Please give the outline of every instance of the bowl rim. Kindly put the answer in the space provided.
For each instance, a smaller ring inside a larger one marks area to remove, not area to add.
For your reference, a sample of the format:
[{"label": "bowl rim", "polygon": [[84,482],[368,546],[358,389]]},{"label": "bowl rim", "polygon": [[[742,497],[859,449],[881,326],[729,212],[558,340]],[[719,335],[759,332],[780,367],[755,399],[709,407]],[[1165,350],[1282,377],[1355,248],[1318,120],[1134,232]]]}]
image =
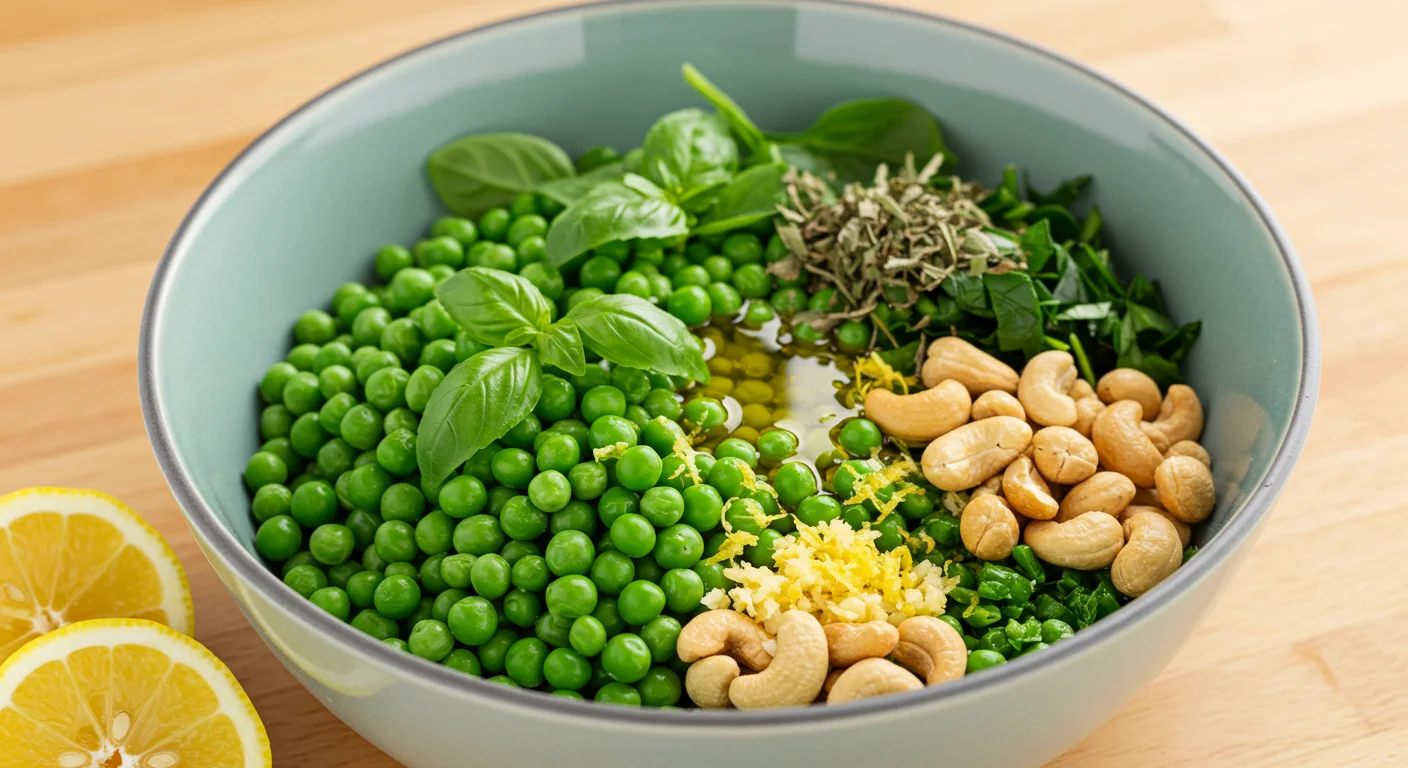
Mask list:
[{"label": "bowl rim", "polygon": [[[1321,366],[1319,332],[1310,285],[1288,236],[1254,187],[1219,151],[1179,119],[1125,85],[1069,57],[1023,39],[973,23],[904,8],[844,0],[767,0],[762,4],[812,8],[828,12],[861,12],[893,17],[903,22],[951,28],[1035,55],[1129,101],[1182,136],[1218,168],[1253,209],[1279,253],[1296,301],[1302,339],[1300,379],[1290,422],[1262,481],[1249,495],[1242,509],[1186,564],[1153,591],[1037,656],[1023,656],[982,674],[907,693],[858,701],[835,707],[802,707],[756,712],[729,710],[681,711],[611,707],[507,687],[460,673],[386,645],[338,620],[288,589],[263,563],[240,544],[201,497],[176,453],[155,376],[158,354],[156,335],[175,271],[186,254],[196,220],[226,186],[236,184],[245,161],[288,126],[338,94],[390,66],[430,50],[502,28],[561,16],[598,11],[630,12],[637,7],[670,6],[669,0],[602,0],[547,9],[467,29],[421,44],[362,70],[313,97],[260,134],[219,173],[187,212],[170,240],[155,271],[144,308],[139,340],[138,375],[143,418],[157,461],[190,526],[207,553],[212,549],[250,588],[294,618],[377,663],[429,685],[514,708],[620,726],[645,723],[691,729],[803,725],[866,717],[893,709],[961,698],[1004,686],[1036,669],[1086,652],[1115,638],[1129,627],[1174,601],[1228,559],[1266,516],[1305,445],[1318,392]],[[735,0],[711,0],[714,5],[743,4]]]}]

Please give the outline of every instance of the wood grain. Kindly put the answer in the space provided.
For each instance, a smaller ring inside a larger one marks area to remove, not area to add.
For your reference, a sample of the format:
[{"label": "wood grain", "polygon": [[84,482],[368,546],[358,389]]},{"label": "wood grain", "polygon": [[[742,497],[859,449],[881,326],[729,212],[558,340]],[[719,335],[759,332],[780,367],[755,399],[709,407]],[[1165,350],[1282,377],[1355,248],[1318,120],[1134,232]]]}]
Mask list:
[{"label": "wood grain", "polygon": [[[1402,458],[1408,451],[1408,424],[1401,405],[1408,349],[1401,297],[1408,294],[1408,262],[1401,244],[1401,179],[1408,177],[1408,6],[1400,0],[1005,0],[906,1],[905,5],[995,26],[1084,60],[1168,107],[1218,144],[1264,193],[1296,242],[1315,289],[1324,340],[1324,385],[1309,444],[1277,510],[1244,568],[1174,662],[1119,715],[1056,762],[1060,766],[1172,765],[1387,765],[1408,762],[1408,658],[1399,639],[1408,628],[1408,572],[1402,565]],[[137,328],[148,279],[164,243],[204,185],[260,130],[328,85],[369,64],[448,32],[552,5],[554,0],[123,0],[0,2],[0,489],[51,483],[102,488],[129,501],[169,538],[191,573],[201,639],[229,663],[263,713],[279,765],[394,766],[328,713],[283,670],[240,616],[198,551],[158,471],[143,432],[135,383]]]}]

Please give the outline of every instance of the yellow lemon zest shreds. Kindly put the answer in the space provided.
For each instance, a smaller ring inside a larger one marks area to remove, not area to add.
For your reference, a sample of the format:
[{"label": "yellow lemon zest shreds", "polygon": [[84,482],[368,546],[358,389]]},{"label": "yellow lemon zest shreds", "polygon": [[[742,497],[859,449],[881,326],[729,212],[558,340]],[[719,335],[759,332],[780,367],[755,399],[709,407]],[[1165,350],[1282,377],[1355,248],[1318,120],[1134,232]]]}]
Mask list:
[{"label": "yellow lemon zest shreds", "polygon": [[713,564],[725,561],[732,561],[742,554],[745,547],[754,545],[758,543],[758,537],[746,531],[738,530],[731,530],[725,533],[725,540],[716,554],[704,561],[708,564]]},{"label": "yellow lemon zest shreds", "polygon": [[796,533],[779,538],[774,544],[774,566],[760,567],[745,563],[726,567],[723,574],[737,584],[726,593],[732,607],[758,620],[771,632],[785,610],[798,609],[814,614],[822,623],[885,620],[896,623],[912,615],[942,615],[946,601],[945,594],[957,581],[945,577],[941,568],[926,560],[915,562],[907,546],[882,553],[874,545],[881,532],[864,528],[858,531],[839,519],[811,526],[798,522]]},{"label": "yellow lemon zest shreds", "polygon": [[853,486],[853,495],[843,503],[851,506],[870,500],[879,513],[874,523],[880,523],[893,512],[905,497],[916,492],[922,493],[922,489],[912,485],[906,485],[895,490],[888,501],[881,501],[877,493],[883,488],[899,482],[913,474],[914,463],[906,457],[867,475],[858,475],[853,468],[845,465],[856,477]]},{"label": "yellow lemon zest shreds", "polygon": [[936,542],[922,528],[913,534],[906,533],[905,545],[912,548],[923,548],[926,555],[933,552],[936,547]]},{"label": "yellow lemon zest shreds", "polygon": [[[694,484],[702,484],[704,481],[695,463],[694,458],[697,453],[692,446],[689,435],[679,435],[672,446],[672,455],[682,460],[682,466],[671,475],[670,479],[678,478],[683,472],[688,472]],[[657,418],[663,420],[663,416]]]},{"label": "yellow lemon zest shreds", "polygon": [[623,441],[599,448],[593,450],[593,454],[594,460],[598,462],[613,459],[618,459],[624,454],[627,449],[631,447],[628,443]]},{"label": "yellow lemon zest shreds", "polygon": [[869,356],[857,359],[854,365],[853,380],[845,396],[848,406],[853,408],[864,401],[866,394],[878,386],[893,391],[897,389],[903,394],[909,394],[910,387],[917,384],[917,377],[901,375],[881,357],[878,352],[872,351]]},{"label": "yellow lemon zest shreds", "polygon": [[759,481],[755,472],[746,464],[740,462],[736,465],[740,471],[742,478],[742,483],[745,488],[755,492],[761,490],[777,499],[777,494],[774,488],[768,483]]}]

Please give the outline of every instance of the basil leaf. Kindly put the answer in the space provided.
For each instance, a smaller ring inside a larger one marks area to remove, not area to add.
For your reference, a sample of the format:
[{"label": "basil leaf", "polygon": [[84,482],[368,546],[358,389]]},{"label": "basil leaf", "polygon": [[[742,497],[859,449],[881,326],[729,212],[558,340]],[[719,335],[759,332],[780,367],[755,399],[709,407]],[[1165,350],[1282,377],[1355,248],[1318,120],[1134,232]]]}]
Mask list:
[{"label": "basil leaf", "polygon": [[1082,224],[1078,237],[1078,241],[1082,243],[1089,243],[1095,241],[1103,225],[1103,218],[1097,205],[1092,205],[1090,212]]},{"label": "basil leaf", "polygon": [[960,308],[967,312],[991,318],[992,313],[989,307],[986,292],[981,278],[965,272],[952,272],[941,284],[941,289],[950,296],[956,300]]},{"label": "basil leaf", "polygon": [[1044,334],[1042,318],[1030,277],[1023,272],[1008,272],[1001,274],[985,274],[982,279],[990,298],[997,321],[997,336],[999,348],[1005,351],[1022,350],[1032,355],[1044,347]]},{"label": "basil leaf", "polygon": [[573,375],[584,375],[586,370],[583,344],[576,326],[572,321],[564,320],[551,325],[538,337],[536,345],[544,365],[554,366]]},{"label": "basil leaf", "polygon": [[701,110],[690,108],[669,113],[660,118],[648,131],[642,145],[641,174],[658,184],[672,200],[681,204],[698,195],[728,182],[738,167],[738,150],[725,123],[719,116],[707,114]]},{"label": "basil leaf", "polygon": [[1053,316],[1054,320],[1060,321],[1097,320],[1102,319],[1110,314],[1112,302],[1099,302],[1095,303],[1077,304]]},{"label": "basil leaf", "polygon": [[1156,333],[1161,339],[1177,331],[1175,327],[1162,313],[1129,300],[1126,304],[1126,311],[1136,335],[1147,331]]},{"label": "basil leaf", "polygon": [[1093,177],[1089,175],[1083,175],[1064,180],[1050,193],[1042,193],[1034,189],[1031,185],[1029,179],[1026,184],[1027,198],[1037,204],[1053,204],[1066,207],[1070,206],[1080,197],[1093,181]]},{"label": "basil leaf", "polygon": [[682,73],[686,82],[712,104],[718,113],[728,124],[734,134],[749,154],[756,153],[766,143],[763,134],[734,101],[690,64],[685,63],[682,68]]},{"label": "basil leaf", "polygon": [[561,269],[587,251],[611,241],[641,238],[662,238],[685,234],[689,231],[684,210],[664,197],[664,193],[645,178],[627,173],[620,182],[610,181],[602,182],[586,195],[570,205],[554,219],[545,240],[550,262]]},{"label": "basil leaf", "polygon": [[427,167],[430,180],[440,199],[454,212],[463,215],[477,214],[489,208],[506,204],[519,194],[532,191],[545,181],[574,175],[572,161],[561,148],[546,139],[521,133],[501,133],[470,136],[441,147],[428,158]]},{"label": "basil leaf", "polygon": [[1045,204],[1037,207],[1028,215],[1028,222],[1035,223],[1041,221],[1049,222],[1052,239],[1058,242],[1069,242],[1077,239],[1081,230],[1073,215],[1064,207],[1052,204]]},{"label": "basil leaf", "polygon": [[581,303],[569,311],[565,319],[575,323],[588,348],[614,364],[670,375],[684,376],[700,382],[708,382],[709,374],[695,338],[679,319],[641,298],[626,294],[601,295]]},{"label": "basil leaf", "polygon": [[1157,344],[1158,351],[1176,363],[1180,363],[1200,336],[1201,328],[1201,321],[1195,321],[1184,325]]},{"label": "basil leaf", "polygon": [[799,144],[839,158],[861,159],[867,161],[871,168],[878,162],[903,163],[906,154],[913,154],[915,164],[920,167],[935,154],[943,153],[946,165],[951,165],[956,159],[944,144],[939,126],[933,116],[917,104],[902,99],[880,98],[849,101],[833,107],[822,115],[805,131],[799,134],[767,134],[768,138],[781,143]]},{"label": "basil leaf", "polygon": [[432,393],[421,420],[417,436],[417,460],[423,478],[433,485],[438,485],[466,460],[498,438],[523,419],[535,406],[541,393],[541,366],[536,352],[522,348],[501,348],[484,351],[456,365]]},{"label": "basil leaf", "polygon": [[695,229],[696,234],[704,235],[724,232],[748,226],[771,217],[777,214],[777,205],[785,201],[786,191],[782,180],[788,169],[785,165],[773,164],[748,169],[734,177],[719,193],[712,207]]},{"label": "basil leaf", "polygon": [[580,175],[550,180],[539,185],[535,191],[564,205],[570,205],[587,194],[600,183],[609,180],[619,181],[626,172],[626,164],[623,159],[593,169]]},{"label": "basil leaf", "polygon": [[1048,261],[1054,254],[1055,245],[1051,233],[1049,221],[1043,220],[1031,226],[1022,234],[1020,242],[1022,250],[1027,253],[1027,268],[1029,272],[1041,272]]},{"label": "basil leaf", "polygon": [[477,342],[491,346],[503,346],[527,341],[521,334],[509,337],[522,329],[533,331],[544,329],[551,318],[552,306],[538,289],[527,279],[504,271],[480,267],[470,267],[453,275],[436,287],[435,294],[451,317]]}]

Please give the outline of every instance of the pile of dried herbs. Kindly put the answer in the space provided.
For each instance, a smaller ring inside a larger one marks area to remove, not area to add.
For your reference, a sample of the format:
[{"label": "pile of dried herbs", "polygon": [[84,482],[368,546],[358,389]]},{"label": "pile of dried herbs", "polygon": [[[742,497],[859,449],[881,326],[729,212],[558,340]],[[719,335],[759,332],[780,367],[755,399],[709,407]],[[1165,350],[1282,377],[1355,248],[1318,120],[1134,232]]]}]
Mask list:
[{"label": "pile of dried herbs", "polygon": [[990,191],[977,182],[938,174],[944,157],[937,154],[920,170],[909,157],[896,175],[881,163],[871,184],[848,183],[838,194],[825,180],[795,169],[784,178],[789,198],[776,227],[790,254],[769,268],[784,281],[809,273],[811,293],[829,288],[842,300],[832,310],[801,313],[793,320],[827,332],[844,322],[869,321],[873,327],[871,343],[902,372],[916,370],[929,339],[954,333],[1019,365],[1022,359],[1052,348],[1073,352],[1085,377],[1094,382],[1094,371],[1120,366],[1141,369],[1164,385],[1180,380],[1180,363],[1200,333],[1200,323],[1177,326],[1169,319],[1158,286],[1140,275],[1125,283],[1112,272],[1109,253],[1100,243],[1101,216],[1094,206],[1083,218],[1071,209],[1090,184],[1089,176],[1069,180],[1047,195],[1019,187],[1016,169],[1009,166],[999,187]]}]

